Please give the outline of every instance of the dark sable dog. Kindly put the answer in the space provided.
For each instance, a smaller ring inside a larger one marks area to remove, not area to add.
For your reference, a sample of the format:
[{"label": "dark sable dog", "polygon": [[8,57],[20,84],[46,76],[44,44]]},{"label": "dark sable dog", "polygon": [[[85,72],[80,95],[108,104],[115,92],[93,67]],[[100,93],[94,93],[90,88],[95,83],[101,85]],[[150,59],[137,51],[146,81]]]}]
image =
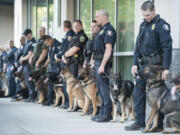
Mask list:
[{"label": "dark sable dog", "polygon": [[[162,70],[162,66],[154,65],[152,66],[147,66],[138,73],[138,75],[142,78],[146,79],[147,89],[146,88],[147,94],[147,98],[149,103],[151,107],[151,112],[148,120],[146,126],[145,130],[142,132],[152,132],[156,130],[158,126],[158,124],[159,112],[163,113],[167,115],[167,124],[173,128],[173,131],[165,131],[164,129],[163,133],[173,133],[180,132],[180,98],[175,101],[172,100],[170,91],[165,84],[165,82],[161,79],[163,68]],[[178,77],[175,77],[173,80],[175,83],[178,79]]]},{"label": "dark sable dog", "polygon": [[81,67],[79,70],[78,76],[78,80],[80,80],[82,84],[84,89],[83,89],[85,93],[85,105],[87,106],[85,106],[83,114],[85,115],[85,114],[88,110],[89,109],[90,101],[92,101],[93,111],[91,115],[93,116],[96,115],[97,111],[97,106],[100,106],[101,105],[100,101],[100,97],[98,96],[97,95],[98,87],[97,89],[96,81],[92,76],[90,72],[90,71],[89,67],[85,68]]},{"label": "dark sable dog", "polygon": [[8,86],[7,82],[6,75],[4,72],[0,72],[0,76],[2,85],[2,90],[0,92],[0,97],[8,96],[9,92],[8,91]]},{"label": "dark sable dog", "polygon": [[[110,95],[113,105],[113,120],[111,121],[116,121],[117,117],[117,109],[119,102],[121,105],[122,117],[121,122],[123,122],[128,119],[129,115],[132,114],[132,121],[134,118],[134,114],[133,97],[133,93],[134,85],[131,81],[127,80],[122,80],[120,73],[119,74],[111,75],[110,84]],[[126,116],[126,109],[128,110],[128,114]]]},{"label": "dark sable dog", "polygon": [[42,67],[39,69],[31,72],[29,78],[30,81],[34,81],[35,83],[36,88],[39,92],[39,97],[37,103],[40,104],[44,102],[46,100],[48,91],[47,83],[44,83],[46,70],[46,67]]},{"label": "dark sable dog", "polygon": [[19,100],[28,98],[28,89],[26,84],[24,75],[22,71],[22,70],[21,66],[14,74],[15,78],[15,80],[20,82],[20,85],[22,89],[17,92],[17,97],[19,98],[15,99],[15,101],[19,101]]}]

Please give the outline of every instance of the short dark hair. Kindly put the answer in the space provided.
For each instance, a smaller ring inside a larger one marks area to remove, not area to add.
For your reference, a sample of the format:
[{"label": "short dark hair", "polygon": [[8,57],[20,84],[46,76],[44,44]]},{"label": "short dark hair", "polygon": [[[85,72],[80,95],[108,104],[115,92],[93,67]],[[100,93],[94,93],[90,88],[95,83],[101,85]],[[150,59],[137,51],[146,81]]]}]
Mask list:
[{"label": "short dark hair", "polygon": [[45,35],[44,37],[44,41],[47,40],[54,39],[49,35]]},{"label": "short dark hair", "polygon": [[82,27],[83,25],[81,20],[80,20],[75,20],[74,23],[79,23]]},{"label": "short dark hair", "polygon": [[32,30],[27,28],[26,30],[25,28],[25,32],[24,30],[23,35],[27,36],[28,34],[32,34]]},{"label": "short dark hair", "polygon": [[71,29],[72,28],[71,23],[69,20],[65,20],[63,23],[64,27]]},{"label": "short dark hair", "polygon": [[150,0],[146,1],[142,4],[141,9],[144,11],[148,10],[153,11],[155,8],[154,4],[154,0],[150,1],[148,1]]}]

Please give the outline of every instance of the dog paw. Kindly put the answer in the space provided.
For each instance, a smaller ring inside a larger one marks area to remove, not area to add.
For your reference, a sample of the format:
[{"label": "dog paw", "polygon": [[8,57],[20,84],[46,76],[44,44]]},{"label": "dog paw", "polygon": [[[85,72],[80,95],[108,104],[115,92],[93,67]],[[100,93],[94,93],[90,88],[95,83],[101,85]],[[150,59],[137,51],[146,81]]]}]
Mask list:
[{"label": "dog paw", "polygon": [[81,116],[85,116],[84,112],[83,114],[79,115]]},{"label": "dog paw", "polygon": [[120,123],[124,123],[126,121],[124,120],[120,120]]},{"label": "dog paw", "polygon": [[116,120],[114,119],[112,120],[110,121],[112,122],[116,122]]},{"label": "dog paw", "polygon": [[142,133],[148,133],[149,131],[149,129],[146,129],[142,130]]}]

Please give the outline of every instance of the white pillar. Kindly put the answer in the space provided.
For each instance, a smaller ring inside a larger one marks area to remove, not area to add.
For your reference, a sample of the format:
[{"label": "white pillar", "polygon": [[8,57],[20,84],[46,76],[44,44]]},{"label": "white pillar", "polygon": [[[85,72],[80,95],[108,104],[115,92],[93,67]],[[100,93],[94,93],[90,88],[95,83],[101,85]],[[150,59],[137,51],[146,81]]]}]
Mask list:
[{"label": "white pillar", "polygon": [[22,34],[24,30],[25,28],[26,30],[27,24],[27,0],[15,0],[14,3],[14,37],[15,45],[18,46],[20,45],[19,40],[19,39]]}]

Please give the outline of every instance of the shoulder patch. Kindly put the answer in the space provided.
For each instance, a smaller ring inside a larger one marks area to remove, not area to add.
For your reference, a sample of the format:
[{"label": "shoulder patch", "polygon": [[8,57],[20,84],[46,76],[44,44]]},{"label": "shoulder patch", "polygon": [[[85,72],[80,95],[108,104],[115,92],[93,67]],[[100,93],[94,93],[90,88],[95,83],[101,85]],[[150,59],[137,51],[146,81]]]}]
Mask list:
[{"label": "shoulder patch", "polygon": [[67,37],[69,42],[70,41],[72,40],[72,36],[69,36]]},{"label": "shoulder patch", "polygon": [[84,42],[85,41],[85,37],[83,36],[80,37],[80,42]]},{"label": "shoulder patch", "polygon": [[113,34],[114,33],[110,30],[108,30],[107,33],[108,36],[112,36]]},{"label": "shoulder patch", "polygon": [[166,24],[164,24],[163,27],[164,30],[169,31],[169,26]]}]

